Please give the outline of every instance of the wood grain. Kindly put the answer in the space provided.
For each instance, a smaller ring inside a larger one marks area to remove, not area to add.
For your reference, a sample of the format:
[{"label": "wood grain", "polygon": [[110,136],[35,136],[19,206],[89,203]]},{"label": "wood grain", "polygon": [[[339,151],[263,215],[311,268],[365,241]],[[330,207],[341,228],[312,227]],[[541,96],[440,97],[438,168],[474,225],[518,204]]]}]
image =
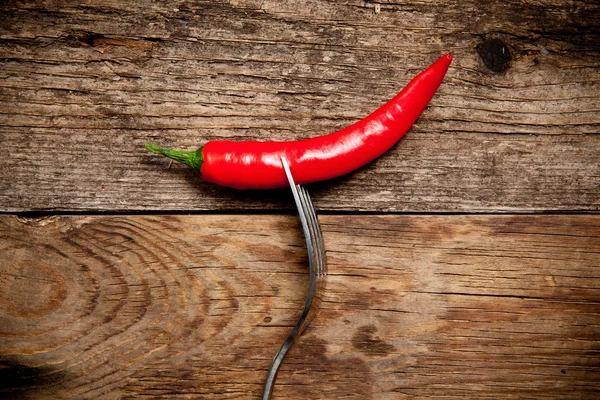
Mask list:
[{"label": "wood grain", "polygon": [[[299,399],[401,399],[405,398],[562,399],[594,399],[600,389],[600,277],[600,216],[583,215],[497,216],[379,216],[321,215],[330,273],[320,313],[301,337],[281,369],[274,398]],[[297,217],[286,215],[246,215],[53,217],[36,219],[0,216],[0,397],[29,399],[140,398],[257,399],[272,357],[300,312],[307,286],[306,257]]]},{"label": "wood grain", "polygon": [[409,79],[446,51],[456,57],[442,88],[407,137],[387,155],[357,173],[312,189],[320,210],[440,212],[598,211],[600,207],[600,89],[600,5],[594,1],[425,2],[323,1],[135,1],[71,2],[60,1],[3,1],[0,8],[0,136],[4,151],[0,161],[0,211],[13,212],[37,210],[88,211],[280,209],[289,207],[276,193],[238,193],[199,182],[192,173],[147,153],[142,145],[147,141],[189,149],[216,138],[271,140],[306,138],[336,130],[363,117],[394,95]]}]

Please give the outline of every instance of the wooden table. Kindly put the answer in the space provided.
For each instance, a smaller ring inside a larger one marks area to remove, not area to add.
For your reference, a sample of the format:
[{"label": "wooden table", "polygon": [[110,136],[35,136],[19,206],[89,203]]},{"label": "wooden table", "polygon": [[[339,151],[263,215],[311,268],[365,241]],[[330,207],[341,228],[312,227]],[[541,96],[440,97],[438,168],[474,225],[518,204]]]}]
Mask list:
[{"label": "wooden table", "polygon": [[440,90],[405,139],[378,160],[345,177],[309,186],[324,231],[330,275],[320,312],[285,360],[277,381],[274,399],[401,399],[405,398],[550,399],[598,399],[600,388],[600,6],[597,1],[341,1],[241,0],[219,1],[6,1],[0,4],[0,210],[0,397],[11,399],[165,398],[258,399],[271,360],[300,313],[308,283],[306,252],[289,190],[240,192],[201,182],[192,171],[146,152],[145,141],[191,150],[209,139],[290,140],[315,136],[350,125],[392,97],[417,73],[447,51],[456,57]]}]

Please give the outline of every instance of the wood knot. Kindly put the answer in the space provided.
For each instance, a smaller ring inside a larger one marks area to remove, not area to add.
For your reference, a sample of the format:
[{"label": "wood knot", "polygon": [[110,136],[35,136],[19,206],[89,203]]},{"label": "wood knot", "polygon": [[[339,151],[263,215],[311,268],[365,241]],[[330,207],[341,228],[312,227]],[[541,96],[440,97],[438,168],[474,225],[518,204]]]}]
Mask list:
[{"label": "wood knot", "polygon": [[1,271],[0,288],[0,309],[9,315],[24,318],[31,318],[40,317],[56,310],[66,298],[66,285],[62,277],[49,265],[30,260],[22,260],[18,263],[8,265]]},{"label": "wood knot", "polygon": [[494,38],[485,41],[477,46],[476,50],[484,64],[489,70],[500,73],[506,71],[509,67],[512,60],[512,54],[507,44],[500,39]]}]

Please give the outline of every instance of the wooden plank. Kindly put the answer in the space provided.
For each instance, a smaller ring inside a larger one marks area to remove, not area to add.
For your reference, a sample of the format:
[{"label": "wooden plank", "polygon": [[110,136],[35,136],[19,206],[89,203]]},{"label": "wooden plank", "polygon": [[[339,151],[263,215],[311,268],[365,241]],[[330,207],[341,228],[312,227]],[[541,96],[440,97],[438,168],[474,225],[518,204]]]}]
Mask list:
[{"label": "wooden plank", "polygon": [[272,140],[305,138],[336,130],[361,118],[391,97],[413,76],[444,52],[451,51],[456,58],[440,91],[406,139],[384,157],[355,174],[313,189],[321,210],[420,211],[599,211],[600,98],[599,81],[600,5],[596,2],[581,2],[576,6],[557,0],[538,2],[406,2],[250,1],[194,2],[105,1],[76,4],[64,1],[19,3],[8,1],[0,4],[0,134],[5,154],[0,160],[0,210],[11,212],[38,210],[160,210],[279,209],[287,207],[277,194],[235,192],[196,182],[194,175],[146,153],[142,145],[148,140],[191,150],[207,140],[218,138]]},{"label": "wooden plank", "polygon": [[[580,215],[509,216],[377,216],[321,215],[330,270],[320,312],[290,353],[279,374],[274,398],[297,399],[324,398],[396,399],[400,398],[563,399],[594,399],[600,389],[600,277],[600,216]],[[101,216],[30,219],[0,216],[0,396],[11,398],[172,398],[257,399],[271,359],[300,312],[307,287],[306,256],[296,216],[284,215]]]}]

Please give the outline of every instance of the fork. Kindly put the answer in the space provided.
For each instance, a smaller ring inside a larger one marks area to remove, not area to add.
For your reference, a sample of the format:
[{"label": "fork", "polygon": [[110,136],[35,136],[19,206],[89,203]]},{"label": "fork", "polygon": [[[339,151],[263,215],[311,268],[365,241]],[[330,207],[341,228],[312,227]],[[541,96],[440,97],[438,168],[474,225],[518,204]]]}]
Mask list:
[{"label": "fork", "polygon": [[325,276],[327,272],[325,249],[321,228],[311,199],[305,188],[295,183],[286,158],[282,156],[281,160],[299,213],[308,251],[310,274],[309,290],[303,311],[298,321],[274,358],[268,373],[261,400],[270,400],[273,388],[280,367],[288,351],[295,340],[303,331],[317,312],[322,299],[321,295],[325,285]]}]

